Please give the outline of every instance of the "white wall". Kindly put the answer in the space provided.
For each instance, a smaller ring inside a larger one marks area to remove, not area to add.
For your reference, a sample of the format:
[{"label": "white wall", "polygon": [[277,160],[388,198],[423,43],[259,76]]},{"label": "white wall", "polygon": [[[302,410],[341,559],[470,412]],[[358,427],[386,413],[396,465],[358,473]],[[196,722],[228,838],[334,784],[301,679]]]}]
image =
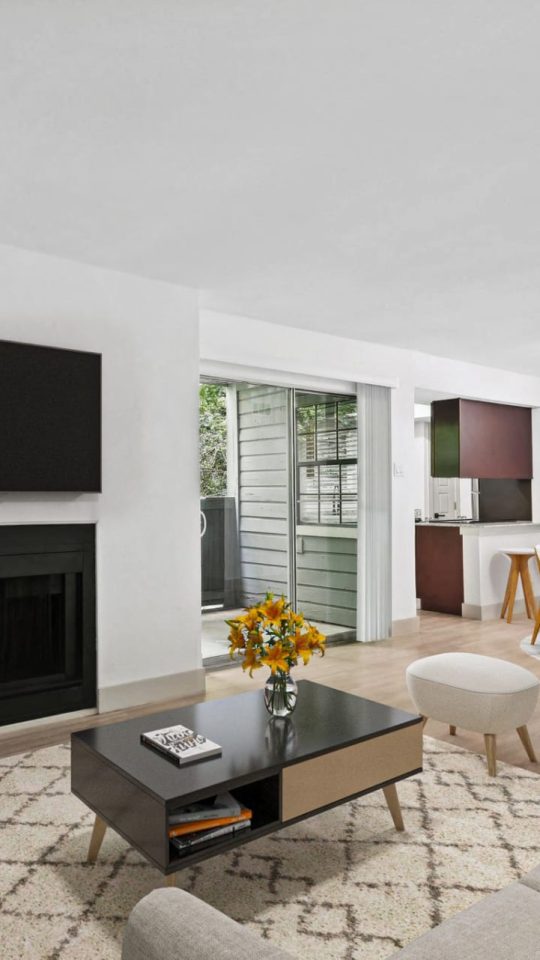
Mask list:
[{"label": "white wall", "polygon": [[[199,542],[198,505],[199,494],[197,421],[198,375],[198,323],[196,294],[185,289],[7,247],[0,247],[0,338],[101,352],[103,368],[103,493],[99,495],[0,494],[0,523],[39,522],[97,522],[98,684],[108,707],[142,699],[154,699],[173,690],[183,693],[201,690]],[[164,683],[140,684],[150,678],[169,678]],[[110,689],[130,683],[134,686],[115,691]]]},{"label": "white wall", "polygon": [[403,475],[393,479],[393,620],[406,620],[416,615],[414,547],[415,469],[414,424],[414,393],[417,388],[468,398],[540,407],[540,378],[432,356],[418,352],[276,325],[246,317],[229,316],[204,309],[201,313],[201,359],[215,364],[246,365],[254,369],[267,370],[270,383],[273,371],[285,372],[293,383],[296,376],[329,378],[347,381],[383,382],[395,384],[392,397],[392,438],[394,462],[402,469]]}]

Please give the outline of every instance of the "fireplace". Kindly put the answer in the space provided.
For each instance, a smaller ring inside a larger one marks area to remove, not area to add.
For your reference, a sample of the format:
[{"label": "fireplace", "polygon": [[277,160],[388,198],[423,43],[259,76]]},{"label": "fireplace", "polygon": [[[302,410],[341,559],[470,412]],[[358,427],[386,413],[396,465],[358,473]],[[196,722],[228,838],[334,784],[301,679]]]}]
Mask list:
[{"label": "fireplace", "polygon": [[96,702],[95,567],[95,526],[90,524],[34,525],[0,526],[0,723],[5,724],[94,707]]}]

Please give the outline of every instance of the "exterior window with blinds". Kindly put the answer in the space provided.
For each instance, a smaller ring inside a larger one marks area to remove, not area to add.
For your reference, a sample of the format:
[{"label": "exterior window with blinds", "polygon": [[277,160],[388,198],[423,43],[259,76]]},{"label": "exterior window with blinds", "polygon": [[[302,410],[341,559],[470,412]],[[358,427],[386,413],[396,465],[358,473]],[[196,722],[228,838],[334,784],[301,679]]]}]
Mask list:
[{"label": "exterior window with blinds", "polygon": [[355,525],[357,521],[357,405],[356,398],[344,397],[329,397],[323,401],[316,395],[296,393],[296,456],[298,515],[298,524],[338,525]]}]

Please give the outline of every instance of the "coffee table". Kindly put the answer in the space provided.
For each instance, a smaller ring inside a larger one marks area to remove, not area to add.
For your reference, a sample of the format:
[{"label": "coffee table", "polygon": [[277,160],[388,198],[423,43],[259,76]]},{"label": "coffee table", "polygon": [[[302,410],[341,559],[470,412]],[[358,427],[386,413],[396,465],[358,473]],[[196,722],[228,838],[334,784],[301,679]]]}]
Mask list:
[{"label": "coffee table", "polygon": [[[395,783],[422,770],[422,717],[306,680],[299,681],[297,708],[289,719],[270,718],[265,708],[261,689],[220,700],[205,702],[75,733],[71,737],[72,791],[96,814],[88,855],[89,862],[95,862],[108,825],[160,870],[172,885],[178,870],[374,790],[382,789],[396,829],[404,829]],[[253,811],[252,827],[226,836],[186,854],[179,854],[168,840],[168,817],[179,806],[228,791]],[[222,745],[222,755],[180,767],[139,742],[141,733],[180,722]]]}]

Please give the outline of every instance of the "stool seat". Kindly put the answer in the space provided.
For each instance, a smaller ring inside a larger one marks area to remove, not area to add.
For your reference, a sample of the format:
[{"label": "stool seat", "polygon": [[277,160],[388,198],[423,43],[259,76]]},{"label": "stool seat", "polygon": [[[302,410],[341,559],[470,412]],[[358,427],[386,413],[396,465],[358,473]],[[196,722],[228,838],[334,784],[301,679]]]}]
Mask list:
[{"label": "stool seat", "polygon": [[406,672],[407,686],[418,711],[425,717],[448,723],[452,734],[459,727],[484,734],[488,756],[490,773],[496,774],[496,735],[513,729],[517,730],[531,760],[536,760],[526,726],[536,706],[540,687],[540,682],[532,672],[518,665],[496,658],[467,653],[445,653],[420,659],[409,665]]},{"label": "stool seat", "polygon": [[514,555],[518,556],[522,556],[533,557],[535,554],[535,549],[529,548],[519,547],[521,548],[499,548],[498,552],[510,557]]}]

